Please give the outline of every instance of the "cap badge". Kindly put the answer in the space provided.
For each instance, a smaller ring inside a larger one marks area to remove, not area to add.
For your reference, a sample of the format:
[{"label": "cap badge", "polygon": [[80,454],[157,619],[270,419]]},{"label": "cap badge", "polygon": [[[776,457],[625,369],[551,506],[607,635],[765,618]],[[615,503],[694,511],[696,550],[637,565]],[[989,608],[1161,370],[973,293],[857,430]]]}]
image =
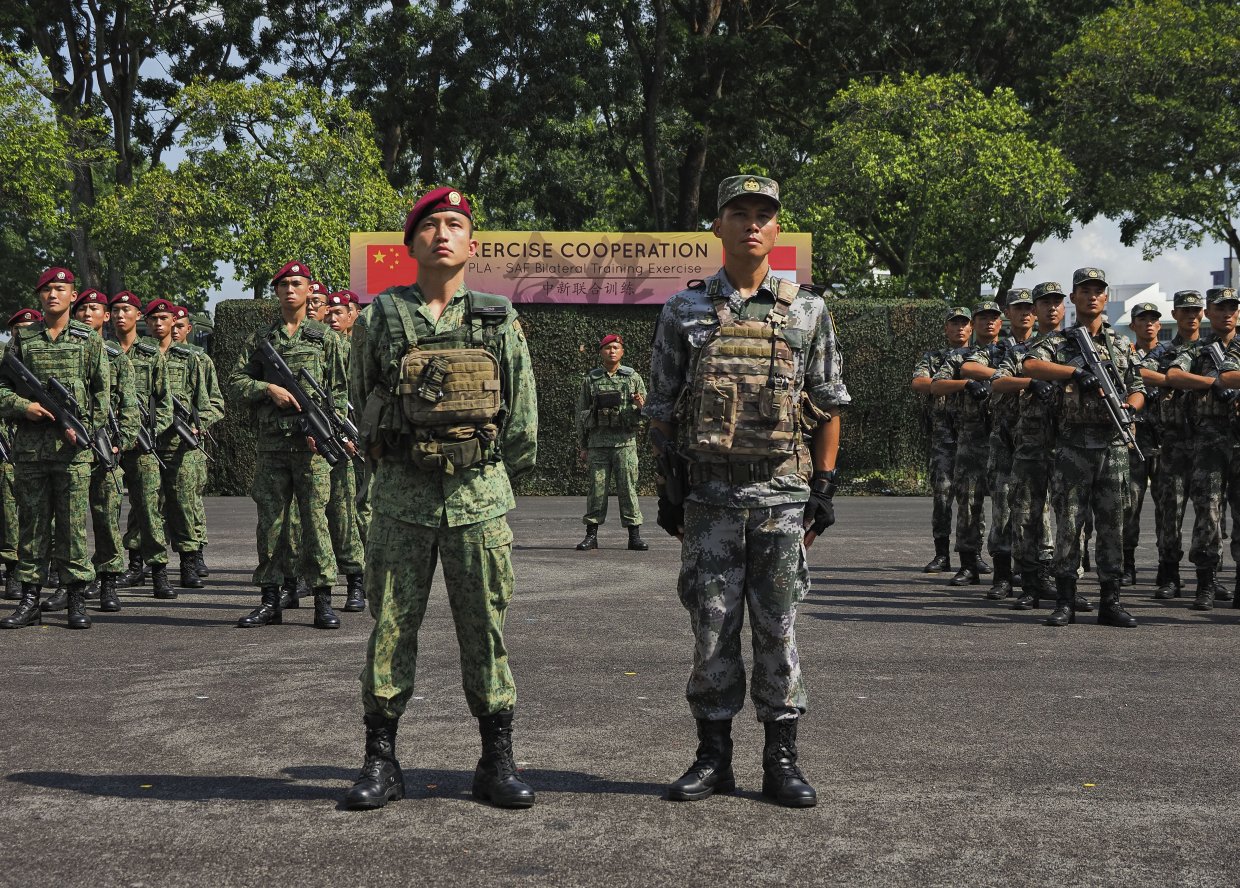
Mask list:
[{"label": "cap badge", "polygon": [[760,190],[761,186],[755,179],[751,178],[745,180],[742,186],[743,189],[748,192],[755,192]]},{"label": "cap badge", "polygon": [[447,195],[447,199],[450,204],[454,206],[459,206],[462,199],[460,193],[456,191],[452,191]]},{"label": "cap badge", "polygon": [[56,279],[59,280],[63,281],[65,278],[65,273],[63,272],[57,272]]},{"label": "cap badge", "polygon": [[291,272],[294,273],[299,273],[300,271],[300,266],[298,265],[293,265],[291,268]]},{"label": "cap badge", "polygon": [[1095,278],[1099,277],[1099,272],[1095,269],[1090,269],[1088,272],[1088,276],[1091,278]]}]

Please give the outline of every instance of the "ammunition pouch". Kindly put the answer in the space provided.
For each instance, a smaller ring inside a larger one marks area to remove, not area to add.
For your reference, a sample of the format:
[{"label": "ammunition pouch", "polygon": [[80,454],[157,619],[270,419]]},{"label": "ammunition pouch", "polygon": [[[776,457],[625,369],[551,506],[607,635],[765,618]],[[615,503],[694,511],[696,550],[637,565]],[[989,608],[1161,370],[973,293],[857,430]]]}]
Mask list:
[{"label": "ammunition pouch", "polygon": [[426,471],[440,471],[451,476],[458,470],[472,467],[489,461],[496,453],[495,441],[498,435],[498,427],[493,424],[488,424],[478,428],[471,426],[460,426],[439,430],[435,435],[415,438],[409,446],[408,453],[415,466]]},{"label": "ammunition pouch", "polygon": [[615,389],[596,392],[594,398],[594,405],[595,409],[618,409],[622,404],[622,395],[620,391]]}]

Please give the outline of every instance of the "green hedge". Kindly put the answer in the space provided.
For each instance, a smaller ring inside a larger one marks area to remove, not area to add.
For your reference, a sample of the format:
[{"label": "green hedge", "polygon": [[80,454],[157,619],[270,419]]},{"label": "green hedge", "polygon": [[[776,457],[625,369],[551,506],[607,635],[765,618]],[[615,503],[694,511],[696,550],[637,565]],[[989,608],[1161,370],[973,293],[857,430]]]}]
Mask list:
[{"label": "green hedge", "polygon": [[[872,483],[858,485],[859,489],[916,488],[923,472],[924,444],[918,425],[918,405],[908,386],[912,365],[928,345],[941,339],[943,308],[939,302],[911,303],[835,300],[830,303],[844,355],[845,380],[854,402],[844,416],[841,470],[846,477]],[[574,403],[582,375],[597,363],[597,342],[605,332],[619,332],[626,342],[625,362],[647,376],[657,307],[576,305],[525,305],[519,307],[537,378],[539,410],[539,457],[537,470],[522,481],[519,493],[541,495],[585,495],[586,472],[578,465],[573,430]],[[210,492],[217,495],[248,495],[254,462],[254,444],[248,408],[227,396],[226,418],[214,429],[219,451],[212,465]],[[212,353],[223,381],[232,370],[243,342],[255,328],[271,323],[278,311],[274,300],[229,300],[218,305]],[[653,466],[645,447],[639,448],[643,493],[653,493]]]}]

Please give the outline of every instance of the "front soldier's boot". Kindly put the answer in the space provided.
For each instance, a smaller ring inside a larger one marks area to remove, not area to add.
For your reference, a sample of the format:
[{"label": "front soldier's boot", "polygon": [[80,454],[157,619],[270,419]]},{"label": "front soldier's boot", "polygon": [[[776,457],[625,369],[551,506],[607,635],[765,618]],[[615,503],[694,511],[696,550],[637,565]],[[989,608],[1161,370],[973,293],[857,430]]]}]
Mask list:
[{"label": "front soldier's boot", "polygon": [[512,730],[513,710],[507,710],[478,718],[482,747],[482,755],[475,770],[472,788],[473,796],[502,808],[530,808],[535,802],[535,795],[531,787],[519,778],[514,760],[512,748]]},{"label": "front soldier's boot", "polygon": [[54,589],[52,595],[42,601],[39,608],[45,613],[56,612],[67,609],[68,601],[68,592],[67,587],[58,584]]},{"label": "front soldier's boot", "polygon": [[1160,562],[1157,588],[1153,596],[1156,600],[1171,600],[1179,595],[1179,576],[1178,563],[1166,562]]},{"label": "front soldier's boot", "polygon": [[1051,589],[1049,582],[1049,577],[1041,565],[1033,567],[1027,567],[1023,569],[1022,574],[1025,579],[1022,589],[1022,593],[1012,607],[1017,610],[1026,610],[1039,608],[1042,596],[1049,596]]},{"label": "front soldier's boot", "polygon": [[346,598],[343,608],[344,612],[359,612],[365,610],[364,581],[364,573],[346,574]]},{"label": "front soldier's boot", "polygon": [[951,567],[950,560],[950,540],[946,537],[935,537],[935,556],[922,570],[926,573],[934,573],[950,571]]},{"label": "front soldier's boot", "polygon": [[994,577],[992,585],[986,597],[991,600],[1001,600],[1011,596],[1013,591],[1012,586],[1012,558],[1010,554],[1001,554],[994,555]]},{"label": "front soldier's boot", "polygon": [[668,798],[675,801],[695,801],[704,799],[715,793],[732,792],[736,786],[732,765],[733,745],[731,737],[732,720],[700,720],[696,721],[699,741],[695,761],[684,774],[669,787]]},{"label": "front soldier's boot", "polygon": [[598,549],[597,533],[598,529],[598,524],[587,524],[585,536],[581,542],[576,547],[576,551],[583,551]]},{"label": "front soldier's boot", "polygon": [[41,624],[41,610],[39,606],[41,587],[33,584],[23,583],[20,603],[12,614],[0,620],[0,628],[11,629]]},{"label": "front soldier's boot", "polygon": [[986,561],[983,555],[979,552],[977,556],[977,572],[981,575],[990,575],[993,571],[992,565]]},{"label": "front soldier's boot", "polygon": [[1045,626],[1062,627],[1076,622],[1075,604],[1077,599],[1075,577],[1056,577],[1056,607],[1045,621]]},{"label": "front soldier's boot", "polygon": [[73,582],[67,588],[68,609],[67,620],[67,628],[72,629],[91,629],[92,622],[85,610],[85,596],[86,582]]},{"label": "front soldier's boot", "polygon": [[87,600],[94,600],[98,598],[100,594],[99,579],[97,574],[95,581],[94,579],[84,587],[84,598]]},{"label": "front soldier's boot", "polygon": [[118,577],[118,588],[142,586],[148,573],[144,568],[141,554],[135,550],[128,550],[129,557],[127,570]]},{"label": "front soldier's boot", "polygon": [[1214,568],[1198,568],[1196,572],[1197,576],[1197,586],[1194,603],[1189,608],[1200,611],[1209,611],[1213,609],[1215,574]]},{"label": "front soldier's boot", "polygon": [[9,600],[20,600],[22,596],[22,582],[16,577],[17,566],[17,562],[8,562],[5,583],[4,599]]},{"label": "front soldier's boot", "polygon": [[282,590],[280,605],[283,610],[300,608],[300,598],[309,593],[309,588],[300,577],[285,577],[281,588]]},{"label": "front soldier's boot", "polygon": [[1123,564],[1121,578],[1121,585],[1124,587],[1131,587],[1136,585],[1136,581],[1135,550],[1129,549],[1125,549],[1123,556]]},{"label": "front soldier's boot", "polygon": [[1136,619],[1127,612],[1120,604],[1120,583],[1117,579],[1100,583],[1100,603],[1097,624],[1123,628],[1134,628],[1138,625]]},{"label": "front soldier's boot", "polygon": [[1222,602],[1229,602],[1233,601],[1234,597],[1232,590],[1228,589],[1216,572],[1215,591],[1215,601]]},{"label": "front soldier's boot", "polygon": [[369,714],[364,717],[366,733],[365,760],[360,774],[344,799],[344,806],[350,810],[369,810],[383,807],[387,802],[403,799],[405,792],[402,773],[395,754],[395,744],[398,721],[379,714]]},{"label": "front soldier's boot", "polygon": [[99,610],[105,612],[117,612],[121,610],[121,605],[117,593],[117,575],[113,573],[106,573],[101,575],[100,582]]},{"label": "front soldier's boot", "polygon": [[204,554],[206,548],[201,548],[195,552],[196,571],[199,577],[206,578],[210,576],[210,571],[206,564]]},{"label": "front soldier's boot", "polygon": [[182,588],[199,589],[204,588],[204,584],[197,570],[197,553],[193,551],[180,552],[180,580],[179,584]]},{"label": "front soldier's boot", "polygon": [[956,587],[980,584],[977,552],[959,552],[960,568],[953,578],[949,581],[949,585]]},{"label": "front soldier's boot", "polygon": [[178,593],[174,591],[170,583],[167,572],[167,564],[157,564],[153,563],[149,566],[154,598],[164,600],[170,600],[178,598]]},{"label": "front soldier's boot", "polygon": [[280,586],[264,586],[261,590],[261,604],[249,614],[238,620],[238,628],[249,628],[283,623],[280,602]]},{"label": "front soldier's boot", "polygon": [[628,528],[628,549],[635,551],[647,551],[649,548],[648,544],[643,540],[640,534],[640,525],[633,525]]},{"label": "front soldier's boot", "polygon": [[331,605],[331,586],[323,586],[314,588],[314,627],[321,629],[340,629],[341,622]]},{"label": "front soldier's boot", "polygon": [[803,808],[816,806],[816,792],[806,780],[797,763],[798,755],[796,744],[798,719],[791,719],[764,723],[765,741],[762,760],[763,768],[762,794],[785,807]]}]

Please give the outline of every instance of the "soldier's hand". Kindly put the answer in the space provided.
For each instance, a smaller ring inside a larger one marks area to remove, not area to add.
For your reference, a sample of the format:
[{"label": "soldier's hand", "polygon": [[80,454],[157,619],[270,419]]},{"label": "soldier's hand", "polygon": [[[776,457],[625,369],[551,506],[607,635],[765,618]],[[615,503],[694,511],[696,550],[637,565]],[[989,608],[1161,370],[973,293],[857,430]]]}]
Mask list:
[{"label": "soldier's hand", "polygon": [[1079,387],[1083,391],[1087,391],[1101,395],[1100,383],[1097,377],[1086,368],[1078,368],[1073,371],[1072,379]]},{"label": "soldier's hand", "polygon": [[54,420],[53,414],[37,402],[31,402],[25,411],[25,418],[30,421],[35,421]]},{"label": "soldier's hand", "polygon": [[1036,379],[1031,379],[1028,386],[1033,396],[1044,402],[1050,401],[1055,389],[1054,384],[1048,381]]},{"label": "soldier's hand", "polygon": [[684,534],[684,504],[676,505],[671,503],[663,492],[659,492],[656,524],[663,529],[670,535],[675,537],[683,542]]},{"label": "soldier's hand", "polygon": [[810,498],[806,505],[803,520],[803,527],[806,531],[804,545],[808,548],[819,535],[836,522],[833,504],[833,498],[836,488],[835,471],[814,471],[810,484]]},{"label": "soldier's hand", "polygon": [[635,392],[632,396],[632,400],[635,405],[640,408],[644,406],[644,396],[639,392]]},{"label": "soldier's hand", "polygon": [[968,380],[964,388],[965,392],[969,394],[974,400],[979,401],[985,400],[990,394],[990,383],[976,380]]},{"label": "soldier's hand", "polygon": [[274,383],[269,383],[267,393],[269,397],[277,407],[284,409],[292,409],[300,412],[301,408],[294,396],[286,389]]},{"label": "soldier's hand", "polygon": [[1224,403],[1232,403],[1240,394],[1240,390],[1229,388],[1221,384],[1221,380],[1216,379],[1211,386],[1211,392],[1214,398]]}]

